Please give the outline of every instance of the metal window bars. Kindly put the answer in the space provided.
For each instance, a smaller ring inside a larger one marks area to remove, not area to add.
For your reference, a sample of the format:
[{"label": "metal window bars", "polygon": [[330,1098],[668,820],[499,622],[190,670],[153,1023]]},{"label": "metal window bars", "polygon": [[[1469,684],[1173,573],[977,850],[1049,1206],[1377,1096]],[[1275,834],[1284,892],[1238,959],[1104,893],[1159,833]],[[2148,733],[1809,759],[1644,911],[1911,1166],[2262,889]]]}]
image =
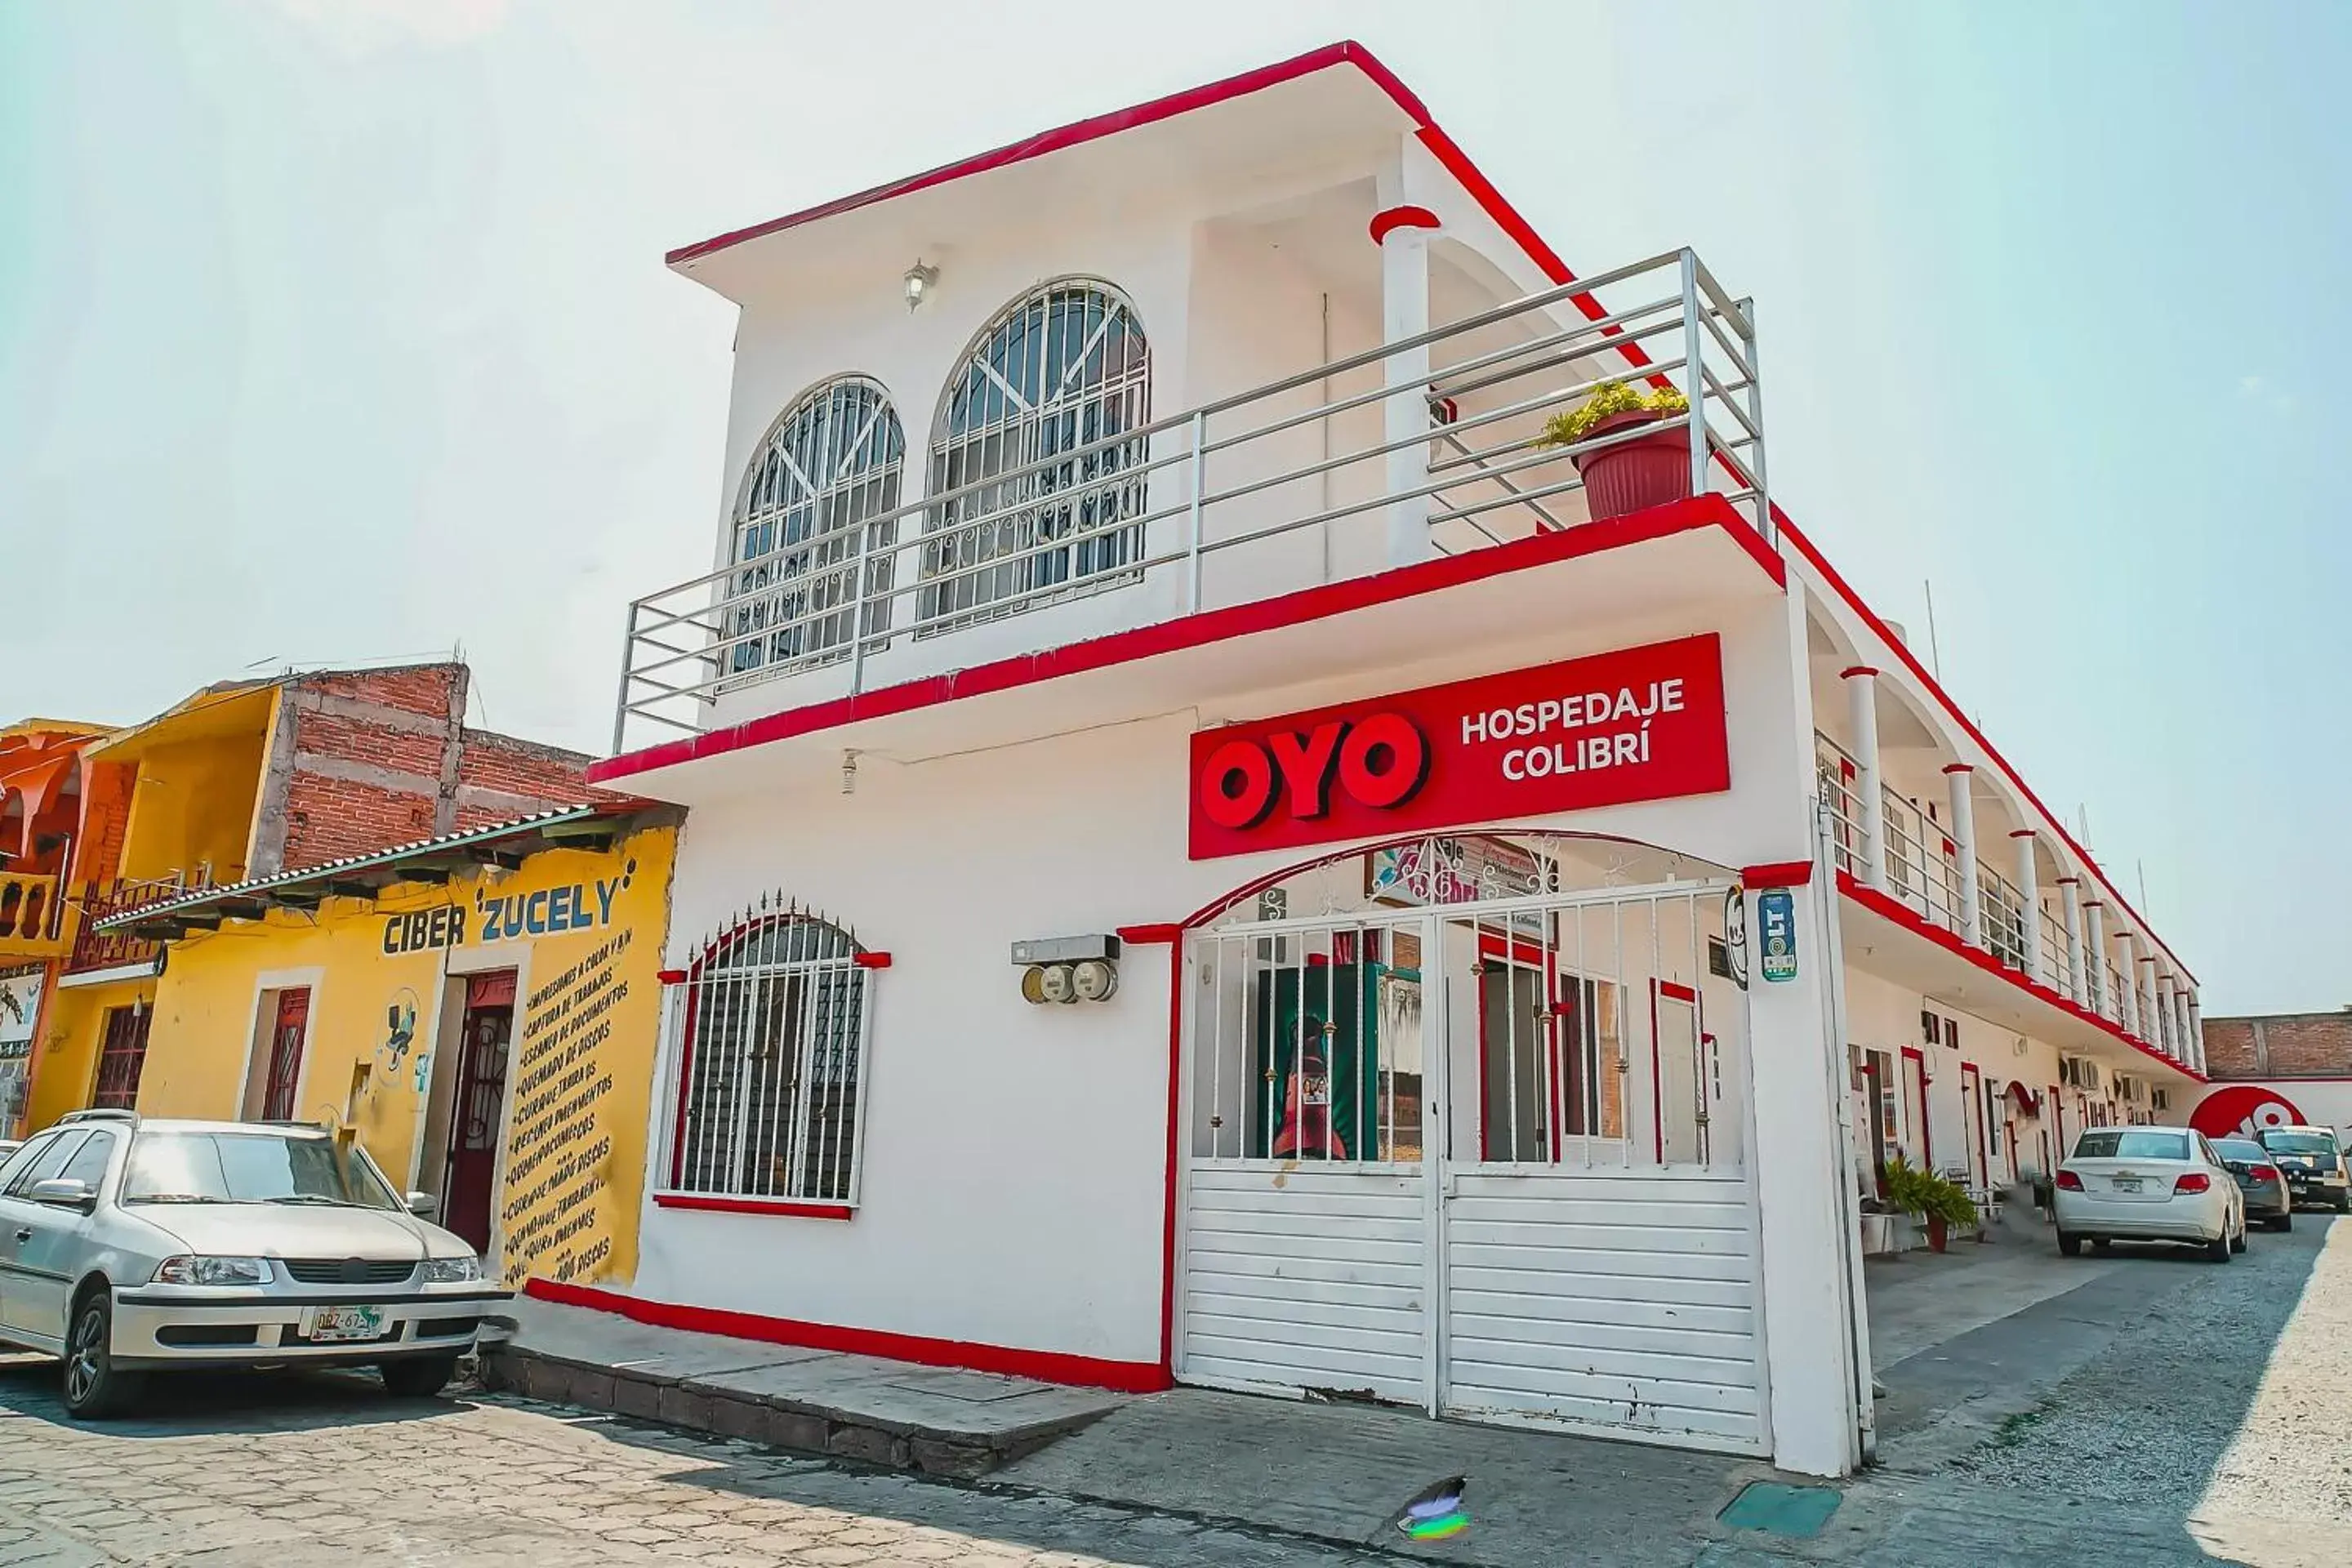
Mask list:
[{"label": "metal window bars", "polygon": [[748,912],[708,950],[667,998],[663,1104],[672,1108],[656,1163],[660,1191],[684,1194],[851,1205],[857,1202],[866,1048],[870,1029],[872,970],[857,962],[861,952],[853,934],[821,917],[789,906]]},{"label": "metal window bars", "polygon": [[1740,1167],[1740,1134],[1718,1131],[1712,1108],[1742,1103],[1742,1011],[1727,985],[1709,999],[1708,946],[1721,939],[1722,885],[1683,883],[1445,903],[1417,912],[1376,908],[1307,919],[1232,920],[1191,937],[1188,956],[1188,1145],[1195,1162],[1342,1168],[1418,1166],[1433,1144],[1451,1162],[1538,1169],[1612,1169],[1664,1163]]},{"label": "metal window bars", "polygon": [[[950,396],[923,496],[866,516],[836,580],[857,590],[857,635],[848,638],[847,690],[866,689],[875,659],[896,660],[882,679],[922,674],[956,656],[944,648],[919,666],[898,629],[934,633],[1039,607],[1113,582],[1163,581],[1148,614],[1190,613],[1277,594],[1307,585],[1276,542],[1312,529],[1331,533],[1406,505],[1426,518],[1434,549],[1448,554],[1576,524],[1584,481],[1577,460],[1618,445],[1678,430],[1690,441],[1693,491],[1724,494],[1768,540],[1775,537],[1767,487],[1753,302],[1730,297],[1687,248],[1519,299],[1404,339],[1159,419],[1143,418],[1150,363],[1139,330],[1121,358],[1092,307],[1064,306],[1063,321],[1086,326],[1083,354],[1038,359],[1055,339],[1052,306],[1035,335],[1025,325],[995,353],[991,333]],[[721,693],[806,664],[739,666],[737,648],[818,627],[845,626],[846,597],[777,608],[756,626],[734,614],[744,590],[731,564],[635,601],[628,611],[613,745],[626,747],[631,721],[698,733]],[[1613,381],[1680,388],[1690,411],[1561,447],[1538,445],[1546,423]],[[1444,410],[1425,434],[1388,439],[1381,407],[1406,394]],[[1598,302],[1602,290],[1640,297],[1622,309]],[[1399,478],[1387,459],[1399,451],[1417,457]],[[1008,368],[1040,364],[1026,391]]]},{"label": "metal window bars", "polygon": [[[895,540],[895,523],[870,521],[898,509],[905,448],[900,421],[882,388],[863,378],[844,376],[799,399],[773,426],[751,462],[736,507],[731,568],[724,604],[730,643],[725,662],[730,675],[801,668],[845,657],[866,596],[859,574],[888,569],[887,545]],[[867,634],[885,628],[868,618]]]}]

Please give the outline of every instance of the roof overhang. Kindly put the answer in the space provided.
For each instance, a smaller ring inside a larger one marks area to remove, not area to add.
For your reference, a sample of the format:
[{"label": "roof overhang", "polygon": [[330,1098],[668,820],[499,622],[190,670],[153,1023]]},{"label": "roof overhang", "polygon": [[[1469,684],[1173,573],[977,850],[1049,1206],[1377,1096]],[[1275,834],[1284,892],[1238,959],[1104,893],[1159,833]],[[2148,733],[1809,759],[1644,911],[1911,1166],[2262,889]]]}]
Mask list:
[{"label": "roof overhang", "polygon": [[101,931],[128,931],[145,937],[173,939],[191,929],[211,928],[227,920],[258,920],[275,908],[313,911],[328,898],[371,899],[384,888],[402,882],[446,881],[492,867],[518,868],[528,857],[555,848],[604,848],[624,830],[623,819],[646,811],[647,802],[618,799],[551,810],[505,822],[265,878],[193,890],[92,922],[91,929]]},{"label": "roof overhang", "polygon": [[740,304],[772,280],[837,268],[845,257],[888,256],[910,264],[920,254],[936,255],[944,240],[1017,211],[1089,205],[1117,208],[1140,202],[1161,213],[1186,189],[1226,195],[1262,185],[1281,168],[1319,167],[1357,150],[1374,154],[1431,124],[1425,106],[1360,44],[1341,41],[1269,66],[1045,132],[999,148],[673,250],[667,258],[670,267]]},{"label": "roof overhang", "polygon": [[117,731],[89,748],[87,754],[94,761],[130,762],[158,747],[247,734],[257,739],[265,736],[272,719],[278,682],[268,681],[212,689],[198,693],[146,722]]}]

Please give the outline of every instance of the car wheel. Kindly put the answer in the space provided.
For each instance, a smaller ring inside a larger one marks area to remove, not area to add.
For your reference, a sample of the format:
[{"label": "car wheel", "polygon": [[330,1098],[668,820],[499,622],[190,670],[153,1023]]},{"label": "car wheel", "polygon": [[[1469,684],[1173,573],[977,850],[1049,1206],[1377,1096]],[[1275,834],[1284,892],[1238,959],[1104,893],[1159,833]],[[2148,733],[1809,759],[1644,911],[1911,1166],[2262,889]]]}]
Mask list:
[{"label": "car wheel", "polygon": [[110,1360],[111,1307],[110,1295],[102,1288],[89,1294],[77,1305],[68,1334],[64,1367],[64,1399],[68,1411],[78,1419],[100,1420],[119,1413],[134,1399],[140,1388],[138,1376],[117,1370]]},{"label": "car wheel", "polygon": [[2231,1251],[2242,1254],[2248,1250],[2248,1238],[2247,1226],[2242,1220],[2231,1244]]},{"label": "car wheel", "polygon": [[2333,1205],[2334,1212],[2340,1215],[2352,1212],[2352,1193],[2336,1195]]},{"label": "car wheel", "polygon": [[2290,1232],[2293,1227],[2292,1213],[2284,1211],[2272,1221],[2272,1228],[2277,1232]]},{"label": "car wheel", "polygon": [[428,1398],[438,1394],[454,1377],[457,1370],[456,1357],[423,1357],[404,1359],[383,1363],[379,1368],[387,1394],[399,1398]]},{"label": "car wheel", "polygon": [[2061,1231],[2057,1237],[2057,1245],[2063,1256],[2069,1257],[2075,1257],[2079,1255],[2082,1247],[2082,1239],[2079,1236]]},{"label": "car wheel", "polygon": [[2211,1261],[2225,1263],[2230,1262],[2236,1251],[2226,1230],[2205,1247],[2205,1255]]}]

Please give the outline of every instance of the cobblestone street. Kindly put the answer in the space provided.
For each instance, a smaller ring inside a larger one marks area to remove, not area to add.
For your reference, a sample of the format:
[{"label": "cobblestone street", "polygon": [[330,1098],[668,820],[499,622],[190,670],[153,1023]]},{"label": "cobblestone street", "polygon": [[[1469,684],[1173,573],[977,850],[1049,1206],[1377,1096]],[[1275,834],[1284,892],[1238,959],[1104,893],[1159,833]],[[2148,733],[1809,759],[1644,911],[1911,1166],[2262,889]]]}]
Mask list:
[{"label": "cobblestone street", "polygon": [[645,1564],[688,1561],[720,1564],[1133,1564],[1139,1568],[1332,1568],[1364,1558],[1308,1543],[1259,1538],[1163,1516],[853,1471],[501,1397],[394,1403],[359,1376],[163,1384],[142,1418],[88,1427],[64,1420],[50,1364],[0,1363],[0,1563],[72,1568],[104,1563],[303,1565],[315,1563]]}]

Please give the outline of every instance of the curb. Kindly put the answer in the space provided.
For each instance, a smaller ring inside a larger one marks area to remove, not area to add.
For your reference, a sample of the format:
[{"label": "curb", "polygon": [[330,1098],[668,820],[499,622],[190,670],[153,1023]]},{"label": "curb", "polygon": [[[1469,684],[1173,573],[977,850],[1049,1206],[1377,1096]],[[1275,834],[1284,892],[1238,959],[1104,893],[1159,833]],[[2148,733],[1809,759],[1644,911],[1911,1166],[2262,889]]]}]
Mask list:
[{"label": "curb", "polygon": [[970,1481],[1022,1458],[1099,1419],[1100,1412],[1059,1417],[995,1433],[952,1431],[892,1421],[801,1401],[761,1396],[699,1379],[577,1362],[540,1352],[510,1342],[483,1346],[480,1376],[483,1386],[552,1404],[598,1410],[710,1436],[751,1441],[797,1454],[850,1461],[929,1477]]}]

